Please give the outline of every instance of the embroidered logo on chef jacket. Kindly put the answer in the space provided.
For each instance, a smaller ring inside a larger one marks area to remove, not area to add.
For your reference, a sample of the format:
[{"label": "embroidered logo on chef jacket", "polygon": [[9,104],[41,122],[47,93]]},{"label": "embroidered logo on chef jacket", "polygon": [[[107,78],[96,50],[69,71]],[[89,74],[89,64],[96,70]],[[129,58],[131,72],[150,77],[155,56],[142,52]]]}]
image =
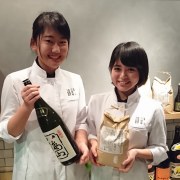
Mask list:
[{"label": "embroidered logo on chef jacket", "polygon": [[78,100],[79,98],[79,89],[78,88],[74,86],[75,87],[69,86],[71,87],[67,86],[66,87],[62,87],[62,91],[60,93],[61,98],[65,100],[72,101]]},{"label": "embroidered logo on chef jacket", "polygon": [[134,127],[143,128],[145,127],[145,117],[136,117],[133,124]]},{"label": "embroidered logo on chef jacket", "polygon": [[76,96],[76,93],[75,88],[70,88],[66,89],[67,91],[67,95],[70,96]]}]

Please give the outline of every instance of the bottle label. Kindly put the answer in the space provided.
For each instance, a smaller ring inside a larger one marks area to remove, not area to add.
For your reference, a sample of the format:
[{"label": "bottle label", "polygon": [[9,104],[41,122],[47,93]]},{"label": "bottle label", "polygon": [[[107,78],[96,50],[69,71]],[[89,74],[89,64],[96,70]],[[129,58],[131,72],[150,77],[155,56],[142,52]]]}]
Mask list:
[{"label": "bottle label", "polygon": [[171,148],[172,151],[175,151],[180,150],[180,143],[175,143],[177,144],[174,144]]},{"label": "bottle label", "polygon": [[174,110],[178,112],[180,112],[180,102],[175,102],[175,106]]},{"label": "bottle label", "polygon": [[169,180],[170,178],[170,168],[161,168],[157,167],[156,170],[156,180],[163,180],[161,179],[165,180]]},{"label": "bottle label", "polygon": [[180,180],[180,163],[175,163],[171,162],[170,165],[171,173],[171,177],[174,178],[179,178]]},{"label": "bottle label", "polygon": [[38,118],[40,118],[44,116],[45,118],[48,114],[48,108],[44,107],[40,107],[42,108],[36,108],[36,113]]},{"label": "bottle label", "polygon": [[51,146],[56,155],[60,161],[61,162],[67,161],[76,156],[76,153],[68,140],[68,139],[63,130],[60,126],[57,126],[57,127],[49,131],[44,133],[45,136],[47,140]]},{"label": "bottle label", "polygon": [[148,172],[149,180],[154,180],[154,172],[150,172],[149,174]]}]

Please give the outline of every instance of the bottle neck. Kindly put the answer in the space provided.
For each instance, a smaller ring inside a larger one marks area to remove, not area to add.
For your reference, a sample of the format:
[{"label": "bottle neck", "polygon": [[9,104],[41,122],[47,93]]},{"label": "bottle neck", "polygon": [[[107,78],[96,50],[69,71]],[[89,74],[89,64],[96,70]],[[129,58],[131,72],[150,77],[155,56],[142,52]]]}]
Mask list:
[{"label": "bottle neck", "polygon": [[180,136],[180,126],[176,127],[175,130],[174,141],[178,140],[179,142]]},{"label": "bottle neck", "polygon": [[180,95],[180,83],[178,86],[178,95]]}]

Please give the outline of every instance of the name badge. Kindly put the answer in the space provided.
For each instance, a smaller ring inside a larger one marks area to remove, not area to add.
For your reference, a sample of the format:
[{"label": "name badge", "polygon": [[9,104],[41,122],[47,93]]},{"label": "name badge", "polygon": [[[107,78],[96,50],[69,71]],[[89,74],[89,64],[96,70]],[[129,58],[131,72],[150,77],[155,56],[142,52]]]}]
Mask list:
[{"label": "name badge", "polygon": [[145,117],[135,117],[134,121],[133,122],[133,127],[141,128],[145,128]]},{"label": "name badge", "polygon": [[67,90],[66,88],[67,96],[76,96],[77,95],[75,89],[76,88],[68,88]]}]

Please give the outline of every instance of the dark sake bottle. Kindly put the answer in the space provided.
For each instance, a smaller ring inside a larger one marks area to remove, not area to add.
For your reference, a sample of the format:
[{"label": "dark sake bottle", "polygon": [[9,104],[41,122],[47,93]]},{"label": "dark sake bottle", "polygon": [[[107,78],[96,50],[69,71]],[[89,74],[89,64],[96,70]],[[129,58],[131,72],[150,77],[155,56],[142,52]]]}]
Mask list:
[{"label": "dark sake bottle", "polygon": [[[169,180],[170,178],[170,161],[169,156],[167,159],[163,161],[158,165],[156,166],[155,175],[155,180],[163,180],[161,179],[165,180]],[[169,154],[168,151],[167,154]]]},{"label": "dark sake bottle", "polygon": [[170,147],[169,153],[170,161],[171,178],[172,179],[180,179],[180,125],[176,125],[175,128],[175,132],[173,141]]},{"label": "dark sake bottle", "polygon": [[[57,157],[62,164],[66,166],[71,164],[79,160],[81,155],[81,153],[78,148],[78,147],[71,134],[69,130],[59,115],[41,98],[35,102],[34,106],[37,116],[38,121],[41,129],[46,139],[55,153]],[[29,81],[31,80],[27,79],[23,81],[24,85],[27,85],[32,83]]]},{"label": "dark sake bottle", "polygon": [[180,112],[180,82],[178,85],[178,91],[174,101],[174,111],[179,112]]}]

